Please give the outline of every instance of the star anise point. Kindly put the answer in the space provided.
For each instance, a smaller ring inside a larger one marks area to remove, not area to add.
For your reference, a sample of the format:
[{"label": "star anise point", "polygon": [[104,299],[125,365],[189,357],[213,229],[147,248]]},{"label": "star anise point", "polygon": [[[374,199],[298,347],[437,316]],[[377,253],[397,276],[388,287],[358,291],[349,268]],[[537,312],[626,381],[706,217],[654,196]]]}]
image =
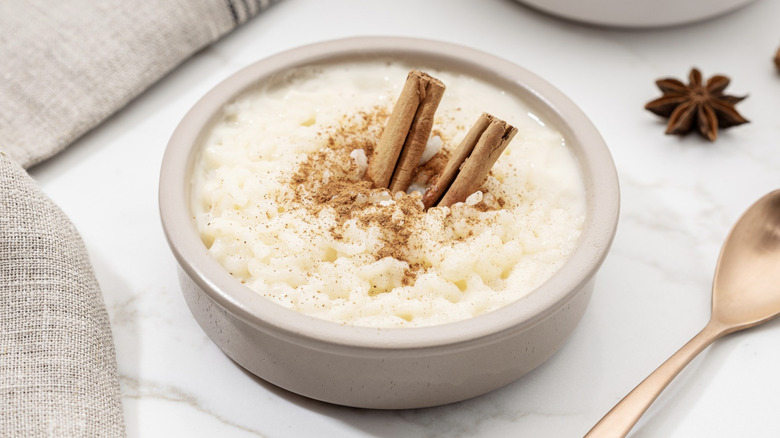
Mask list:
[{"label": "star anise point", "polygon": [[780,49],[779,47],[775,55],[774,62],[774,63],[780,73]]}]

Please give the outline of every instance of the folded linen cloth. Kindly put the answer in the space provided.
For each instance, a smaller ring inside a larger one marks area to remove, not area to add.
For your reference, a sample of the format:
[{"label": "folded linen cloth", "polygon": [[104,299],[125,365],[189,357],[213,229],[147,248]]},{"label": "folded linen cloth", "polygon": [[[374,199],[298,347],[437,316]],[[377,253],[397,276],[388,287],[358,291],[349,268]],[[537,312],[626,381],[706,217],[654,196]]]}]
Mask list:
[{"label": "folded linen cloth", "polygon": [[82,240],[68,219],[39,189],[23,170],[52,156],[126,104],[184,60],[270,5],[273,0],[103,0],[29,0],[21,1],[0,1],[0,436],[27,437],[50,436],[125,436],[114,343],[105,305]]},{"label": "folded linen cloth", "polygon": [[0,153],[0,436],[77,436],[90,435],[121,436],[124,429],[113,341],[106,310],[84,246],[77,232],[62,212],[42,194],[35,183],[19,165]]},{"label": "folded linen cloth", "polygon": [[88,130],[123,106],[197,50],[211,43],[267,6],[271,0],[138,0],[134,1],[108,0],[99,1],[83,0],[27,0],[0,2],[0,135],[0,148],[25,168],[54,155]]}]

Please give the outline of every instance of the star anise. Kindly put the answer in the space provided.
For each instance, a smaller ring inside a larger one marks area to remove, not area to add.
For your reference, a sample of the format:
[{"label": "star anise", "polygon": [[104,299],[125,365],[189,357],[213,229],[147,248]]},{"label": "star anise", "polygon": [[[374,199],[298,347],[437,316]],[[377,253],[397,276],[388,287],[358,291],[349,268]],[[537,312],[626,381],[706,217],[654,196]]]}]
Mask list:
[{"label": "star anise", "polygon": [[723,92],[731,80],[723,75],[712,76],[704,85],[701,72],[694,67],[690,72],[688,86],[676,79],[668,78],[656,81],[656,85],[663,92],[663,96],[644,105],[646,109],[660,116],[669,118],[666,134],[684,135],[696,127],[699,133],[711,141],[715,141],[718,133],[718,128],[727,128],[749,122],[736,111],[735,104],[743,100],[747,96],[741,97],[726,95]]},{"label": "star anise", "polygon": [[780,70],[780,47],[775,54],[774,62],[779,72]]}]

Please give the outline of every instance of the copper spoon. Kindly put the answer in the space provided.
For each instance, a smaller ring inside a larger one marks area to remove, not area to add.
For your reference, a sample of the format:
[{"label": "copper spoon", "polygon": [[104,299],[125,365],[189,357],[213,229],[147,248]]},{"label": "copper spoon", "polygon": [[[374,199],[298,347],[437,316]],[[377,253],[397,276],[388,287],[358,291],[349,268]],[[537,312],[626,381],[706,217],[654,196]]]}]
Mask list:
[{"label": "copper spoon", "polygon": [[700,352],[716,340],[728,334],[761,324],[780,314],[780,190],[776,190],[761,198],[746,211],[731,231],[722,248],[715,273],[712,290],[712,317],[702,330],[630,392],[589,431],[585,438],[606,437],[625,437],[641,416],[678,373]]}]

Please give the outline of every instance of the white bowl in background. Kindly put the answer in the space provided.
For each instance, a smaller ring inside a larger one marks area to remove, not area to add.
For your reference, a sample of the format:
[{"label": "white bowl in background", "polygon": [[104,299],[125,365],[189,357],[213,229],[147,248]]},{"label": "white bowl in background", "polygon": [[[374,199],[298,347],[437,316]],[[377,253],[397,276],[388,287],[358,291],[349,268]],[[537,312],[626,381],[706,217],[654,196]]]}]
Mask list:
[{"label": "white bowl in background", "polygon": [[687,24],[716,17],[735,10],[756,0],[516,0],[522,3],[544,12],[572,20],[598,25],[637,28],[651,28]]}]

